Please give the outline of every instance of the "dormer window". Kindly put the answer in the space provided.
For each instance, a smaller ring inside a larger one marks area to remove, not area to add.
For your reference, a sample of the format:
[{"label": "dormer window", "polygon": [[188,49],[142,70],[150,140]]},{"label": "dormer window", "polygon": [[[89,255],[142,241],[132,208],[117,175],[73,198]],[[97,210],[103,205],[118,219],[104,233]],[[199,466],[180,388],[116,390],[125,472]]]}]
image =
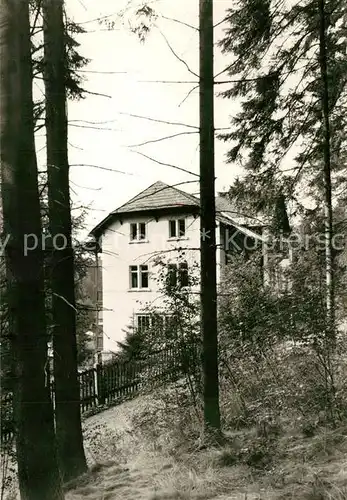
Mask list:
[{"label": "dormer window", "polygon": [[144,223],[131,223],[130,226],[130,241],[141,241],[146,240],[146,224]]},{"label": "dormer window", "polygon": [[185,219],[178,219],[174,220],[169,220],[169,238],[180,238],[185,237],[186,227],[185,223]]}]

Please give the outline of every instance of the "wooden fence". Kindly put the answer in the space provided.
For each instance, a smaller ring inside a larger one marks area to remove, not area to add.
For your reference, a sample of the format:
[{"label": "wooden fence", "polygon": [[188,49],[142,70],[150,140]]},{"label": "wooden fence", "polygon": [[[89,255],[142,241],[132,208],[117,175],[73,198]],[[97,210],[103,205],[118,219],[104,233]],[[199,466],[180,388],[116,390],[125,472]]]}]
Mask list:
[{"label": "wooden fence", "polygon": [[[188,353],[174,348],[167,348],[164,350],[152,353],[143,361],[113,362],[105,364],[100,364],[93,368],[83,371],[78,374],[80,389],[80,402],[82,414],[94,408],[104,405],[109,405],[137,395],[141,391],[147,388],[172,382],[176,380],[185,373],[196,373],[197,365],[197,349],[192,349]],[[8,394],[1,397],[1,442],[9,442],[14,434],[12,411],[12,395]],[[51,382],[51,394],[54,406],[54,382]]]}]

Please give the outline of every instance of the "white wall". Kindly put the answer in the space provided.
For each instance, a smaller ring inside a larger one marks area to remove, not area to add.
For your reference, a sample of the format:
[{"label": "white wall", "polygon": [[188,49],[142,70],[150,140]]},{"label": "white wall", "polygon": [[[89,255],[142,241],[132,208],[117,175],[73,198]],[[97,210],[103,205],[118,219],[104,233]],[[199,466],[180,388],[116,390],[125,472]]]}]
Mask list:
[{"label": "white wall", "polygon": [[[130,217],[122,222],[117,221],[106,231],[102,238],[103,305],[104,351],[118,351],[117,341],[121,341],[125,335],[122,329],[131,324],[134,314],[140,312],[148,303],[160,308],[162,301],[156,280],[158,276],[159,266],[154,265],[156,258],[160,257],[166,261],[177,261],[179,253],[176,249],[180,247],[186,249],[185,258],[190,268],[194,262],[199,262],[200,228],[200,220],[190,215],[186,217],[186,237],[179,240],[169,240],[169,230],[168,217],[161,217],[158,221],[148,217]],[[129,269],[130,265],[149,265],[149,290],[134,291],[130,290]],[[147,242],[130,242],[130,222],[145,222],[147,226]],[[181,215],[175,218],[184,218]]]}]

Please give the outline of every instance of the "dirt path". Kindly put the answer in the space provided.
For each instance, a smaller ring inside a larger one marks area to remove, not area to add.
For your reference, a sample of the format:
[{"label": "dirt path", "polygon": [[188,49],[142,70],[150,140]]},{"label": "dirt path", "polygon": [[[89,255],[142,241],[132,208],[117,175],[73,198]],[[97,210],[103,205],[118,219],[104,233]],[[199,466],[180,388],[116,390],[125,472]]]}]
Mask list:
[{"label": "dirt path", "polygon": [[[186,467],[178,464],[166,453],[157,449],[155,443],[148,441],[139,430],[133,428],[133,416],[146,412],[151,403],[150,398],[140,397],[133,401],[128,402],[87,419],[84,424],[85,447],[89,464],[91,468],[90,472],[75,483],[69,486],[66,496],[66,500],[176,500],[194,499],[229,500],[254,500],[260,497],[255,497],[241,495],[227,496],[214,496],[211,489],[204,486],[204,479],[199,477]],[[215,490],[213,471],[208,470],[206,483]]]},{"label": "dirt path", "polygon": [[139,433],[133,428],[132,419],[134,415],[146,410],[148,404],[148,398],[142,397],[113,408],[87,419],[84,423],[85,447],[88,461],[91,468],[91,472],[78,480],[72,491],[67,491],[66,500],[101,500],[112,499],[153,500],[161,498],[168,498],[162,490],[162,482],[173,466],[172,461],[156,451],[152,449],[151,443],[146,442]]},{"label": "dirt path", "polygon": [[78,479],[74,485],[70,485],[66,493],[66,500],[285,500],[314,500],[318,499],[347,500],[347,434],[345,430],[341,435],[327,434],[319,434],[309,441],[291,436],[285,443],[283,456],[279,456],[272,470],[257,473],[249,467],[238,463],[231,466],[215,465],[216,453],[222,454],[223,450],[217,450],[213,457],[213,451],[209,450],[174,459],[166,450],[170,448],[164,432],[159,439],[150,439],[140,424],[135,426],[133,421],[138,421],[137,417],[146,418],[146,414],[153,412],[154,400],[148,397],[142,396],[134,400],[127,402],[87,419],[84,423],[84,443],[90,470],[86,475]]},{"label": "dirt path", "polygon": [[[278,452],[272,468],[257,471],[239,460],[230,462],[237,444],[235,439],[231,448],[197,451],[179,451],[174,457],[168,451],[173,451],[171,430],[165,406],[165,418],[161,417],[158,402],[148,396],[142,396],[84,420],[83,424],[85,449],[89,468],[89,472],[66,487],[66,500],[319,500],[347,500],[347,426],[334,430],[322,430],[310,439],[290,433],[284,434],[279,443]],[[18,500],[16,484],[4,500]],[[172,422],[176,422],[176,413],[169,413]],[[184,441],[179,434],[179,442]]]}]

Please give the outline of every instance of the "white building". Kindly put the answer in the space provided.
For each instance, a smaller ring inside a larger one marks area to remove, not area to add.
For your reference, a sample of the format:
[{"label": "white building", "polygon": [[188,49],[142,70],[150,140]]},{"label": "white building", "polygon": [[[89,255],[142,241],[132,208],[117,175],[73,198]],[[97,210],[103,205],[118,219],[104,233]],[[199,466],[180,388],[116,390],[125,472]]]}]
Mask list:
[{"label": "white building", "polygon": [[[194,265],[199,265],[200,255],[200,206],[199,199],[176,188],[158,181],[111,213],[94,228],[91,234],[98,242],[98,248],[101,253],[102,285],[102,310],[99,314],[99,321],[103,328],[103,350],[105,354],[118,351],[117,341],[122,341],[125,335],[124,330],[127,326],[140,327],[148,321],[147,304],[154,306],[159,312],[162,305],[162,299],[157,280],[159,272],[163,270],[163,264],[177,270],[182,286],[186,285],[187,276]],[[262,226],[247,218],[237,216],[225,198],[217,196],[216,205],[216,243],[217,281],[220,281],[221,273],[229,255],[234,251],[251,250],[257,245],[263,245]],[[160,258],[162,265],[155,265]]]}]

